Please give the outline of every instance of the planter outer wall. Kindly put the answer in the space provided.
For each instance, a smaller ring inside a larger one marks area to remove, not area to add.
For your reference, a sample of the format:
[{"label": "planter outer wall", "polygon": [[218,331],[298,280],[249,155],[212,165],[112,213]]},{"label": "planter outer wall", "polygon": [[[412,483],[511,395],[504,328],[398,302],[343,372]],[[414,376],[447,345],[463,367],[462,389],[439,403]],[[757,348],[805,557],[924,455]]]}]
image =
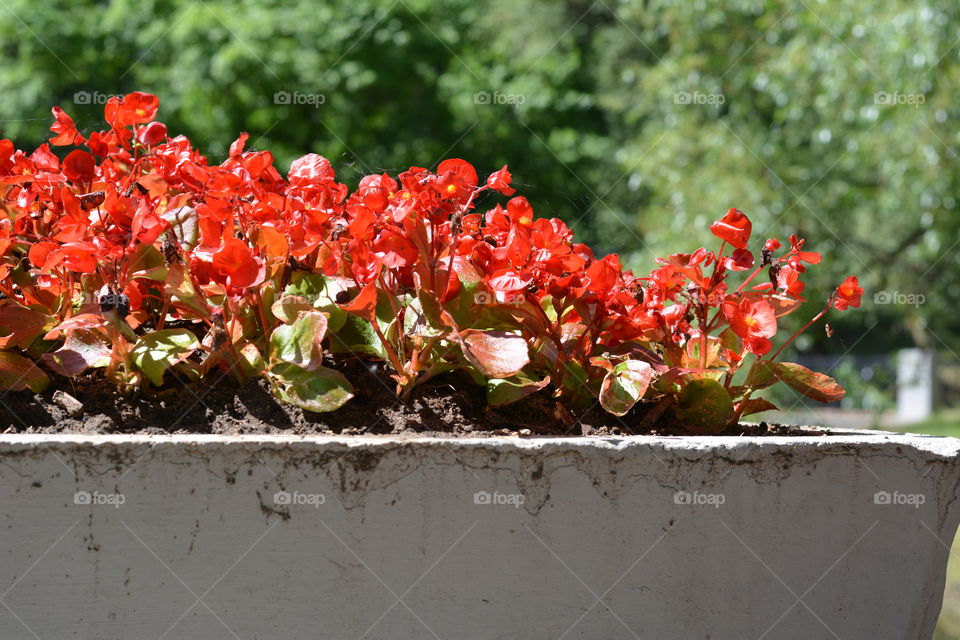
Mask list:
[{"label": "planter outer wall", "polygon": [[849,432],[825,437],[711,438],[434,439],[175,436],[5,436],[0,439],[0,559],[0,638],[167,638],[526,639],[917,639],[930,640],[940,610],[947,557],[957,526],[960,440],[869,432]]}]

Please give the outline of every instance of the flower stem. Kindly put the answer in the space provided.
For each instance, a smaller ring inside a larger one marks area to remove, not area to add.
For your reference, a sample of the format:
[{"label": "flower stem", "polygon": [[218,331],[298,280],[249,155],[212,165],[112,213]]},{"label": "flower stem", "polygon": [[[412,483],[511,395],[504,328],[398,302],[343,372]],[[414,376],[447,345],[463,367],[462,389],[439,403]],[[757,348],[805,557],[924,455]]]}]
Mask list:
[{"label": "flower stem", "polygon": [[813,324],[826,314],[830,308],[829,303],[824,309],[815,316],[807,323],[792,335],[768,360],[773,360],[795,339]]}]

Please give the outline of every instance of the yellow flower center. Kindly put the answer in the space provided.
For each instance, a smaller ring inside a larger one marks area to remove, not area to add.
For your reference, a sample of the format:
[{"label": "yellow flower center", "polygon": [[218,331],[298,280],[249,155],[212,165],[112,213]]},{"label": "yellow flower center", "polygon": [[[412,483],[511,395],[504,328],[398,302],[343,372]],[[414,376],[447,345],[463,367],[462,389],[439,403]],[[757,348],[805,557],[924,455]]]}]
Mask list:
[{"label": "yellow flower center", "polygon": [[455,193],[457,187],[453,184],[451,184],[447,186],[446,191],[451,194]]}]

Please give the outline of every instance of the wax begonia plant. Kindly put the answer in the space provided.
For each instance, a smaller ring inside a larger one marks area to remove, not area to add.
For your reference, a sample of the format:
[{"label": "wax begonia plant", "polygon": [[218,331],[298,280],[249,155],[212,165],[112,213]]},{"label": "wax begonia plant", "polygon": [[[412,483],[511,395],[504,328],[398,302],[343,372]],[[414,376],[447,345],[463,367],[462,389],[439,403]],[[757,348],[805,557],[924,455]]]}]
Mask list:
[{"label": "wax begonia plant", "polygon": [[[486,389],[488,404],[499,407],[535,393],[548,394],[572,411],[598,404],[615,417],[642,410],[645,425],[669,417],[698,432],[719,432],[748,415],[776,407],[752,394],[779,381],[816,400],[832,403],[844,394],[834,379],[776,358],[798,333],[776,344],[780,320],[804,302],[803,272],[822,258],[793,235],[785,251],[777,239],[767,239],[757,255],[749,249],[752,227],[745,213],[732,208],[709,228],[721,246],[663,257],[650,275],[641,278],[622,268],[616,255],[596,257],[561,220],[538,218],[526,198],[515,195],[507,166],[481,180],[473,166],[460,158],[442,161],[435,171],[415,166],[397,176],[369,175],[352,192],[337,179],[329,161],[313,153],[297,159],[283,177],[269,151],[246,149],[247,134],[240,134],[223,162],[214,166],[182,136],[172,137],[159,121],[157,96],[137,92],[106,102],[106,129],[83,137],[68,114],[54,106],[51,141],[29,154],[0,139],[0,389],[43,391],[55,376],[76,377],[96,370],[128,393],[231,376],[238,382],[264,376],[279,399],[311,411],[335,411],[354,396],[351,381],[333,365],[333,355],[385,362],[401,399],[432,377],[461,369]],[[851,276],[834,291],[821,314],[859,306],[863,291]],[[489,193],[499,202],[481,211],[476,202]],[[57,155],[49,146],[76,148]]]}]

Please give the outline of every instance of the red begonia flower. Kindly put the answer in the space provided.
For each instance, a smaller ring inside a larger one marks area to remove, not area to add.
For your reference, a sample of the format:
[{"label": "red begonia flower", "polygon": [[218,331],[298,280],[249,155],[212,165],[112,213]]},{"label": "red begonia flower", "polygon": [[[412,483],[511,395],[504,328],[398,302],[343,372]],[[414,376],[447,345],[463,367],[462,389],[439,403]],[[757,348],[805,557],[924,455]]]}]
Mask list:
[{"label": "red begonia flower", "polygon": [[861,303],[861,297],[865,290],[858,285],[858,279],[854,276],[849,276],[837,289],[833,298],[833,306],[839,310],[845,310],[851,307],[859,307]]},{"label": "red begonia flower", "polygon": [[265,264],[263,260],[254,254],[252,249],[242,240],[235,238],[228,238],[223,245],[213,256],[212,265],[218,282],[234,288],[242,288],[254,286],[264,281],[265,277]]},{"label": "red begonia flower", "polygon": [[770,351],[771,345],[769,338],[775,335],[777,330],[777,324],[775,311],[772,305],[764,299],[760,298],[745,297],[738,299],[732,295],[724,301],[722,308],[724,315],[730,324],[731,329],[742,339],[747,350],[757,355],[763,355]]},{"label": "red begonia flower", "polygon": [[752,225],[750,221],[744,213],[732,207],[721,219],[711,225],[710,230],[714,235],[730,244],[737,249],[746,249],[747,244],[751,235]]},{"label": "red begonia flower", "polygon": [[58,135],[50,139],[50,143],[56,146],[78,145],[83,143],[85,140],[83,136],[79,134],[71,117],[64,112],[60,107],[56,106],[52,108],[52,112],[55,118],[55,122],[51,125],[50,130]]},{"label": "red begonia flower", "polygon": [[133,92],[121,98],[116,96],[109,98],[105,106],[105,119],[114,129],[130,125],[150,123],[155,117],[160,103],[157,96],[142,92]]},{"label": "red begonia flower", "polygon": [[69,180],[77,182],[86,182],[90,181],[95,177],[96,167],[96,162],[93,155],[85,151],[77,149],[71,152],[65,157],[62,166],[63,172]]},{"label": "red begonia flower", "polygon": [[509,186],[512,181],[512,176],[505,164],[503,168],[491,174],[488,178],[486,183],[487,187],[495,190],[504,195],[509,196],[513,195],[516,190]]},{"label": "red begonia flower", "polygon": [[154,146],[164,140],[167,136],[167,126],[160,122],[151,122],[137,132],[137,140],[142,144],[146,146]]}]

